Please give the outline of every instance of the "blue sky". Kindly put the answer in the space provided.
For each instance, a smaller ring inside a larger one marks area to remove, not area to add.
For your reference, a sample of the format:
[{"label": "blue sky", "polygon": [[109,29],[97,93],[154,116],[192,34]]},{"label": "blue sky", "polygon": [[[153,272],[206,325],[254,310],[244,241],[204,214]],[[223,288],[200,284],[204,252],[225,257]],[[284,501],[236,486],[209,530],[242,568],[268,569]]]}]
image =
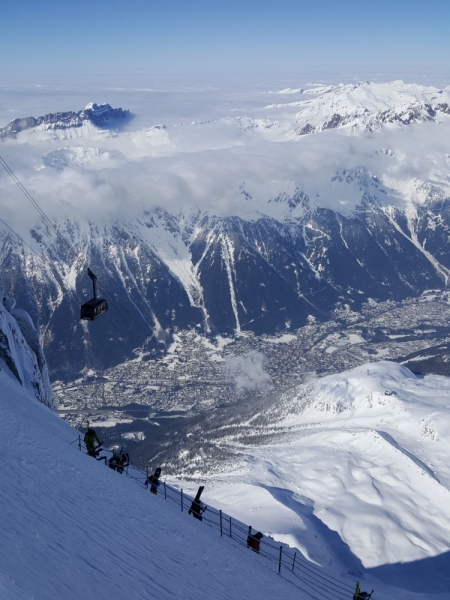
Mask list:
[{"label": "blue sky", "polygon": [[3,74],[36,71],[56,74],[62,71],[84,72],[169,71],[203,71],[230,72],[251,70],[312,72],[357,70],[394,72],[409,71],[447,71],[450,63],[450,0],[436,0],[431,4],[414,0],[309,0],[258,0],[224,1],[218,0],[126,0],[75,0],[71,2],[18,0],[4,4],[1,12],[2,32],[0,39],[0,70]]}]

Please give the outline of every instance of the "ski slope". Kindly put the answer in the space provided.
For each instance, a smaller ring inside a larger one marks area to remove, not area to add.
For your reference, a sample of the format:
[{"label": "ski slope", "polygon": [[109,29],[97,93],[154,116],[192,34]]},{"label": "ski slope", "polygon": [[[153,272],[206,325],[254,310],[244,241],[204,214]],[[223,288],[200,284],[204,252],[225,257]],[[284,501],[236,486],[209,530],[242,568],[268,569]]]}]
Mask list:
[{"label": "ski slope", "polygon": [[112,600],[158,598],[221,599],[252,597],[271,598],[276,596],[302,600],[310,597],[275,572],[276,568],[244,547],[220,536],[206,525],[181,514],[178,506],[154,497],[146,489],[89,457],[71,443],[78,435],[52,411],[32,398],[2,365],[0,373],[0,417],[1,445],[0,527],[2,534],[0,569],[0,600],[72,600],[89,597]]}]

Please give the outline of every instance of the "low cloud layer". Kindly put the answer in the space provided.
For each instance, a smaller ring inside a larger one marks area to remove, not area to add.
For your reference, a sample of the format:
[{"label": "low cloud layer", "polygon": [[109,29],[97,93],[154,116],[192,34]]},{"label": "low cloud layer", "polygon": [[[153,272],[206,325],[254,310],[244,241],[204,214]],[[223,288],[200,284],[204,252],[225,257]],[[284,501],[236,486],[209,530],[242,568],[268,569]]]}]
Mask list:
[{"label": "low cloud layer", "polygon": [[[282,105],[276,109],[262,108],[260,99],[247,106],[248,118],[239,118],[232,109],[232,94],[228,93],[222,118],[217,115],[219,105],[207,109],[203,120],[190,121],[186,116],[164,128],[156,127],[157,123],[150,121],[147,128],[111,133],[92,131],[22,133],[16,140],[7,140],[0,144],[0,153],[51,219],[75,218],[94,221],[132,219],[155,207],[162,207],[174,213],[192,205],[213,214],[226,215],[234,214],[256,219],[259,213],[280,217],[281,206],[271,201],[281,193],[291,195],[299,185],[315,204],[349,213],[360,200],[362,193],[360,183],[333,179],[335,173],[364,168],[378,179],[384,188],[384,201],[402,208],[415,192],[410,188],[415,179],[429,181],[448,190],[450,116],[442,115],[440,122],[388,126],[376,132],[335,130],[301,136],[292,134],[299,106]],[[24,231],[34,224],[38,216],[5,172],[0,171],[0,212],[11,225]],[[131,122],[130,127],[144,124],[139,118]]]},{"label": "low cloud layer", "polygon": [[237,391],[241,393],[253,391],[258,391],[266,389],[270,386],[271,378],[264,368],[266,361],[265,356],[260,352],[253,350],[244,355],[231,357],[227,357],[224,364],[224,368],[226,376],[235,386]]}]

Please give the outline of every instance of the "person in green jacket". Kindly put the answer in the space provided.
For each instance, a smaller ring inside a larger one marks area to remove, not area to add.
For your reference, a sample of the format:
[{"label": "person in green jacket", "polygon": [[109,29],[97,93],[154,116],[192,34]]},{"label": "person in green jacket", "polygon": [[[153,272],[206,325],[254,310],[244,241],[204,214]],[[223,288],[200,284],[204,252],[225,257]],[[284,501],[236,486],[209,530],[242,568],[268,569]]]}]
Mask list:
[{"label": "person in green jacket", "polygon": [[369,595],[369,593],[362,591],[361,592],[360,583],[356,581],[356,587],[355,592],[353,598],[353,600],[369,600],[372,596],[374,589]]},{"label": "person in green jacket", "polygon": [[[104,443],[99,439],[94,429],[89,427],[84,437],[84,440],[86,447],[88,455],[96,458],[99,452],[98,448]],[[96,441],[98,445],[96,447]]]}]

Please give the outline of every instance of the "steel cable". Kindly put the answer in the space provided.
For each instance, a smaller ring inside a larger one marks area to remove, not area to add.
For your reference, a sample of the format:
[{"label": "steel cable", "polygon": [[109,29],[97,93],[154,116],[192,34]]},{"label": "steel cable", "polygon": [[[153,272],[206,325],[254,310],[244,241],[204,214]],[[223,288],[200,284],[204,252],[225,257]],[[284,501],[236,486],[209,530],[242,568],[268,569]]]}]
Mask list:
[{"label": "steel cable", "polygon": [[[48,225],[55,233],[57,237],[61,240],[72,254],[76,261],[79,257],[79,253],[74,248],[58,230],[37,202],[20,181],[13,171],[2,157],[0,155],[0,163],[22,192]],[[102,287],[115,302],[127,313],[130,318],[134,320],[137,325],[142,329],[142,323],[139,323],[134,317],[106,287],[102,283]],[[120,285],[123,285],[117,279],[113,273],[110,273],[114,281]],[[147,325],[146,321],[139,309],[138,310],[143,319],[143,323]],[[153,337],[153,332],[149,327],[149,333],[150,337]],[[83,259],[83,264],[87,267],[87,262]],[[14,232],[20,240],[21,239],[19,235],[15,232]],[[127,339],[127,335],[121,334],[126,339]],[[136,339],[139,339],[135,331]],[[6,223],[4,224],[13,231]],[[140,342],[137,346],[141,346]]]}]

